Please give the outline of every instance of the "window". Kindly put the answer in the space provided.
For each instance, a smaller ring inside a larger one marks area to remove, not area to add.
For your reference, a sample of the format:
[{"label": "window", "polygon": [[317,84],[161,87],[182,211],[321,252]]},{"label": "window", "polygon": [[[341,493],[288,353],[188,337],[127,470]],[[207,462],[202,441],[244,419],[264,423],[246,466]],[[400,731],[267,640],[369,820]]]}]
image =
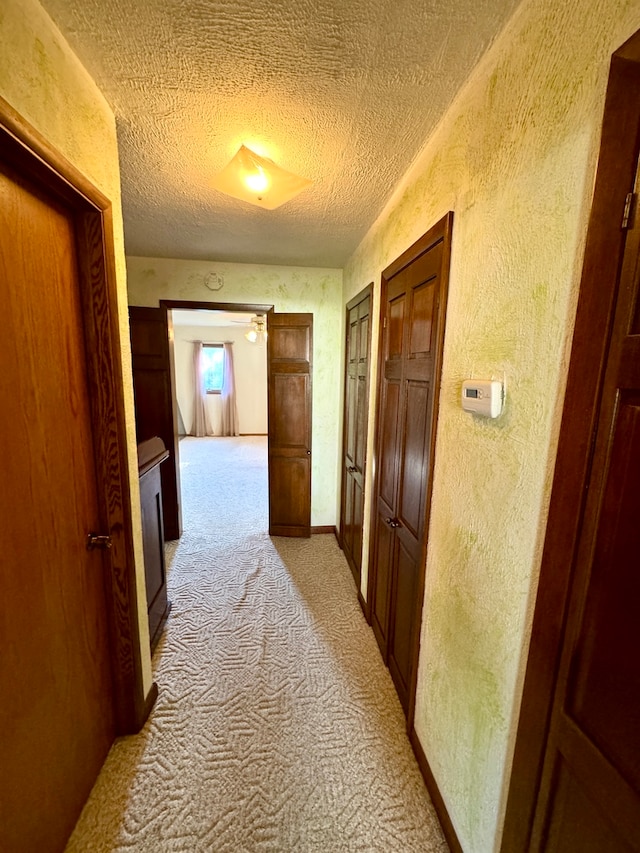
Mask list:
[{"label": "window", "polygon": [[202,350],[202,358],[205,392],[217,394],[221,393],[223,378],[224,350],[222,344],[204,344]]}]

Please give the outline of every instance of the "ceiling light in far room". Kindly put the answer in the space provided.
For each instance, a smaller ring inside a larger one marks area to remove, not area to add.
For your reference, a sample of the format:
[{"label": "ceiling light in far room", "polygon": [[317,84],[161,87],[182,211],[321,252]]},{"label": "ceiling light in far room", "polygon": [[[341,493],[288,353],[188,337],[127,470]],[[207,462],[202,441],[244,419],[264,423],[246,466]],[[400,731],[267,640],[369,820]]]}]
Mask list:
[{"label": "ceiling light in far room", "polygon": [[252,343],[265,343],[267,338],[266,321],[264,315],[255,315],[251,321],[251,327],[245,334],[245,338]]},{"label": "ceiling light in far room", "polygon": [[269,210],[273,210],[293,198],[304,189],[311,185],[312,181],[293,174],[281,168],[268,158],[260,156],[243,144],[234,157],[224,169],[214,177],[211,183],[214,188],[233,197]]}]

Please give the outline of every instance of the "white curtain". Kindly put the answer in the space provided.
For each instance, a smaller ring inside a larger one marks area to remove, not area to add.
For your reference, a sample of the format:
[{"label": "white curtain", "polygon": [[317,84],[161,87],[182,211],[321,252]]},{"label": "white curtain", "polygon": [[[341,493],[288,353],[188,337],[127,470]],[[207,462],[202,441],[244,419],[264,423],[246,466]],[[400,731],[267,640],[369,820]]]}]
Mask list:
[{"label": "white curtain", "polygon": [[236,398],[234,369],[233,362],[233,350],[231,342],[224,342],[224,354],[223,377],[221,393],[222,411],[222,430],[221,434],[224,436],[236,436],[239,434]]},{"label": "white curtain", "polygon": [[192,425],[190,435],[199,437],[209,435],[213,435],[213,430],[211,426],[207,410],[206,401],[207,397],[204,382],[202,354],[203,352],[203,346],[202,341],[194,341],[193,358],[194,398],[193,414]]}]

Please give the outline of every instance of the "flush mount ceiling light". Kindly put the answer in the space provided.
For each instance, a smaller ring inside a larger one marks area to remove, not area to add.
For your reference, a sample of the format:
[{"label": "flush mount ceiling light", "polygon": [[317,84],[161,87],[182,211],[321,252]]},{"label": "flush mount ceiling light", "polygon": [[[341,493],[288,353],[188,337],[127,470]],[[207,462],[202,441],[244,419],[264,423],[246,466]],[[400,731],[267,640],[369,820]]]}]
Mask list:
[{"label": "flush mount ceiling light", "polygon": [[251,328],[245,333],[245,337],[249,342],[256,343],[263,343],[267,340],[266,320],[264,315],[255,315],[251,321]]},{"label": "flush mount ceiling light", "polygon": [[233,197],[269,210],[275,209],[295,196],[313,182],[293,174],[279,167],[271,160],[257,154],[243,144],[228,165],[211,180],[213,187]]}]

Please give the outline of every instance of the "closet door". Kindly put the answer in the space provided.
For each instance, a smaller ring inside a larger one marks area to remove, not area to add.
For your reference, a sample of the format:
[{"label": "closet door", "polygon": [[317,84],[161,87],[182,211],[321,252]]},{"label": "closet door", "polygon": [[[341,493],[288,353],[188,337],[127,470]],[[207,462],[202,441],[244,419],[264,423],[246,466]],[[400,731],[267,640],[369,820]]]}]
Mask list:
[{"label": "closet door", "polygon": [[347,304],[345,363],[345,385],[341,517],[340,524],[341,542],[345,556],[353,574],[356,585],[360,591],[363,535],[365,470],[367,451],[367,423],[369,392],[369,363],[371,324],[372,285],[370,285]]},{"label": "closet door", "polygon": [[374,509],[372,563],[369,591],[372,625],[384,658],[388,665],[405,711],[412,705],[424,582],[427,531],[433,463],[433,452],[443,343],[452,214],[449,214],[384,271],[382,278],[381,305],[381,360],[379,374],[377,437],[377,477]]}]

